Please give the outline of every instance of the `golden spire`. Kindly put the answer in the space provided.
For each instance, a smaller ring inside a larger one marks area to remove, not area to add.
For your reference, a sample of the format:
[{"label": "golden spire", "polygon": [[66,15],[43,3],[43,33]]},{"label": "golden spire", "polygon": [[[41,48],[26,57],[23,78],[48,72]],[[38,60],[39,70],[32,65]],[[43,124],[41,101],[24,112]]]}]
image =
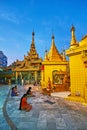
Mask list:
[{"label": "golden spire", "polygon": [[57,49],[54,42],[54,35],[52,35],[52,44],[50,50],[48,54],[48,60],[51,61],[62,61],[62,58]]},{"label": "golden spire", "polygon": [[34,36],[35,34],[33,30],[32,35],[32,41],[29,54],[30,55],[30,59],[38,59],[38,55],[36,51],[34,40]]},{"label": "golden spire", "polygon": [[34,36],[35,34],[33,30],[32,35],[32,44],[30,45],[35,46],[34,43]]},{"label": "golden spire", "polygon": [[32,35],[32,40],[34,40],[34,36],[35,34],[33,30]]},{"label": "golden spire", "polygon": [[72,25],[71,31],[72,39],[71,37],[70,47],[74,46],[78,46],[78,42],[76,40],[75,33],[74,35],[75,29],[76,28]]},{"label": "golden spire", "polygon": [[44,59],[45,61],[49,59],[48,58],[47,52],[48,54],[47,50],[45,50],[45,54]]},{"label": "golden spire", "polygon": [[63,53],[62,58],[63,56],[63,61],[66,61],[65,49],[63,49]]}]

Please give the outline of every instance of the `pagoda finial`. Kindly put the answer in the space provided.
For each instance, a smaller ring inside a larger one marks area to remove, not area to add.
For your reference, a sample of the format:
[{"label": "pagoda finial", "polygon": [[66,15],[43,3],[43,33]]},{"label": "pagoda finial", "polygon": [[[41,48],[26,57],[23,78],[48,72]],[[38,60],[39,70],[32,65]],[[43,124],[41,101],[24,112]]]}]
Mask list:
[{"label": "pagoda finial", "polygon": [[34,36],[35,34],[33,30],[32,35],[32,40],[34,40]]},{"label": "pagoda finial", "polygon": [[35,34],[33,30],[32,35],[33,37]]},{"label": "pagoda finial", "polygon": [[54,34],[52,29],[52,39],[54,39]]},{"label": "pagoda finial", "polygon": [[71,32],[74,31],[75,33],[75,28],[72,23]]},{"label": "pagoda finial", "polygon": [[48,52],[46,48],[45,53],[44,60],[47,61],[48,59],[48,55],[47,54]]},{"label": "pagoda finial", "polygon": [[52,32],[52,46],[54,43],[54,34]]},{"label": "pagoda finial", "polygon": [[65,49],[63,49],[63,61],[66,61]]},{"label": "pagoda finial", "polygon": [[75,28],[72,23],[71,31],[72,39],[71,37],[70,47],[73,47],[78,45],[77,40],[76,42],[75,32],[74,34],[75,30]]},{"label": "pagoda finial", "polygon": [[54,35],[52,33],[52,39],[54,39]]}]

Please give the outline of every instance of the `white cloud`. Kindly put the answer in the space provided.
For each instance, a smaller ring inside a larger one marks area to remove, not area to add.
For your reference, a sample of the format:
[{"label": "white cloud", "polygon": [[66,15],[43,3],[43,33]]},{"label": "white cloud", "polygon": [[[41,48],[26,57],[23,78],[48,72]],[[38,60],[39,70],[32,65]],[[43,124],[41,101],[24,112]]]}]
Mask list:
[{"label": "white cloud", "polygon": [[19,24],[19,20],[18,20],[17,16],[11,13],[4,13],[0,12],[0,17],[1,19],[5,19],[6,20],[14,23]]}]

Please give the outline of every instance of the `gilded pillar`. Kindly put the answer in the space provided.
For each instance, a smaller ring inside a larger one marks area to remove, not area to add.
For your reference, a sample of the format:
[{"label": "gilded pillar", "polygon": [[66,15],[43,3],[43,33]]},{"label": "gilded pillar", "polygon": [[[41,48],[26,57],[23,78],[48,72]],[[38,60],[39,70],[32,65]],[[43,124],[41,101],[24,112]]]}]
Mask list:
[{"label": "gilded pillar", "polygon": [[22,73],[20,71],[20,84],[22,84],[22,78],[23,80],[22,76]]},{"label": "gilded pillar", "polygon": [[37,84],[37,71],[35,71],[35,81]]},{"label": "gilded pillar", "polygon": [[44,65],[42,65],[41,76],[41,87],[44,88],[45,86],[45,76]]},{"label": "gilded pillar", "polygon": [[16,85],[18,82],[18,72],[16,72]]}]

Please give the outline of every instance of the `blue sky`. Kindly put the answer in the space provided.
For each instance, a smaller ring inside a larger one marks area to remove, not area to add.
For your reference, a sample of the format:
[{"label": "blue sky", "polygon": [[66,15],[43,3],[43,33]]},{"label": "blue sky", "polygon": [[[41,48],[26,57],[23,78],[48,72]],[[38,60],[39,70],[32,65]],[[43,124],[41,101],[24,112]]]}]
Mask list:
[{"label": "blue sky", "polygon": [[55,42],[56,46],[60,53],[63,49],[68,49],[70,44],[71,37],[71,33],[70,31],[72,24],[74,25],[76,30],[75,33],[77,41],[79,42],[82,38],[84,36],[87,34],[87,0],[0,0],[0,48],[8,58],[8,65],[15,61],[17,60],[15,59],[23,60],[24,56],[25,55],[26,55],[30,48],[30,46],[32,39],[32,32],[34,29],[35,35],[35,44],[37,52],[40,55],[38,56],[44,58],[44,53],[45,49],[49,50],[51,45],[51,39],[52,33],[54,34],[55,38]]}]

